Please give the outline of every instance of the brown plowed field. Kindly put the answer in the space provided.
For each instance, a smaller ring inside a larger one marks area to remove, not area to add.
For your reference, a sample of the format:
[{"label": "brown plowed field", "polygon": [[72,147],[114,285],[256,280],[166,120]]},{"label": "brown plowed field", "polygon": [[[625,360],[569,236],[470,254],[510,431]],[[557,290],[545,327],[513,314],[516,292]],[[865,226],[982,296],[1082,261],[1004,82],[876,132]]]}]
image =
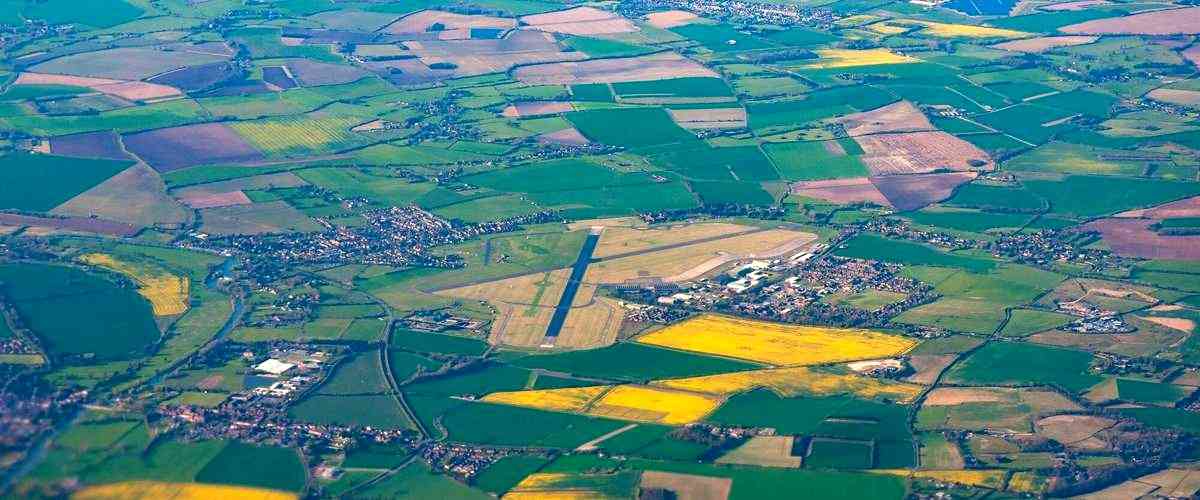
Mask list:
[{"label": "brown plowed field", "polygon": [[1159,234],[1150,228],[1156,221],[1152,219],[1136,219],[1106,218],[1089,223],[1083,228],[1100,232],[1104,240],[1114,252],[1121,256],[1154,259],[1183,260],[1200,260],[1200,236],[1167,236]]},{"label": "brown plowed field", "polygon": [[1120,17],[1099,19],[1071,25],[1060,28],[1060,32],[1071,34],[1094,34],[1155,35],[1192,34],[1200,33],[1200,7],[1187,7],[1183,8],[1148,12]]}]

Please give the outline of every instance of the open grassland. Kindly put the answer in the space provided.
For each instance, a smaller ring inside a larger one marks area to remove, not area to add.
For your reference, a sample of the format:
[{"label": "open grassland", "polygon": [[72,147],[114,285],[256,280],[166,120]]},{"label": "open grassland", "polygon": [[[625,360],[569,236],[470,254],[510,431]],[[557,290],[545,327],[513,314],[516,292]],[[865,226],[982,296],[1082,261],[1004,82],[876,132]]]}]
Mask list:
[{"label": "open grassland", "polygon": [[110,255],[95,253],[82,255],[79,259],[90,265],[106,268],[127,276],[139,285],[138,293],[150,301],[155,316],[171,316],[184,313],[188,308],[189,279],[184,276],[176,276],[165,270],[150,266],[119,260]]},{"label": "open grassland", "polygon": [[901,64],[918,62],[920,60],[896,53],[884,48],[858,50],[852,49],[820,49],[816,51],[820,59],[816,62],[802,67],[811,69],[830,69],[893,64]]},{"label": "open grassland", "polygon": [[622,385],[614,388],[606,393],[589,408],[588,413],[594,415],[625,420],[652,422],[670,425],[677,425],[697,421],[716,409],[722,399],[708,395],[642,386]]},{"label": "open grassland", "polygon": [[788,325],[713,315],[705,315],[641,336],[636,341],[645,344],[787,366],[808,365],[880,358],[902,354],[916,345],[916,341],[902,337],[867,330]]},{"label": "open grassland", "polygon": [[169,498],[179,500],[198,500],[210,498],[221,498],[245,500],[289,500],[297,498],[297,494],[260,488],[236,486],[192,483],[179,483],[155,481],[129,481],[88,487],[73,494],[71,498],[78,500],[114,500],[119,499],[142,500],[151,500]]},{"label": "open grassland", "polygon": [[803,367],[785,368],[748,371],[678,379],[657,380],[653,385],[704,393],[727,395],[765,387],[784,397],[809,396],[824,396],[849,394],[866,399],[888,399],[908,404],[922,392],[923,386],[851,374],[839,374],[822,372]]},{"label": "open grassland", "polygon": [[723,265],[740,260],[777,257],[798,251],[817,239],[814,234],[784,229],[772,229],[687,245],[599,261],[591,264],[584,279],[586,283],[613,284],[642,279],[660,278],[666,281],[687,281],[696,279]]},{"label": "open grassland", "polygon": [[752,230],[752,227],[722,222],[702,223],[649,227],[607,226],[601,221],[595,224],[606,227],[593,253],[594,258],[599,258],[671,245],[676,245],[706,239],[727,236]]}]

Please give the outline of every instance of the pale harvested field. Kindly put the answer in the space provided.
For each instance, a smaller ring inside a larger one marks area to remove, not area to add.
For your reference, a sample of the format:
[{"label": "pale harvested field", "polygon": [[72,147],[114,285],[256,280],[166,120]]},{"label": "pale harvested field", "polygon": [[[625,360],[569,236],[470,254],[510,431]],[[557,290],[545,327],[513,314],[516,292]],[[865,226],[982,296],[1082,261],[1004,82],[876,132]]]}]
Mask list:
[{"label": "pale harvested field", "polygon": [[[955,171],[989,170],[995,167],[994,163],[986,153],[970,143],[948,133],[939,131],[920,132],[858,136],[854,138],[864,150],[862,159],[874,176],[928,173],[941,169],[947,169]],[[971,161],[982,162],[982,166],[976,167],[971,165]]]},{"label": "pale harvested field", "polygon": [[437,295],[474,300],[482,300],[494,303],[502,302],[513,305],[554,306],[561,295],[571,273],[571,269],[559,269],[559,270],[522,276],[440,291]]},{"label": "pale harvested field", "polygon": [[682,224],[649,228],[617,227],[606,227],[593,253],[593,258],[598,258],[659,247],[721,236],[730,236],[753,230],[753,227],[721,222],[703,222],[705,223]]},{"label": "pale harvested field", "polygon": [[665,52],[643,56],[626,58],[598,59],[576,62],[567,62],[535,65],[518,68],[513,73],[515,78],[523,83],[540,85],[553,84],[614,83],[688,77],[718,77],[718,74],[700,64],[685,58],[673,52]]},{"label": "pale harvested field", "polygon": [[467,15],[435,10],[427,10],[408,15],[383,28],[383,32],[394,34],[422,34],[428,32],[429,28],[435,24],[442,24],[446,30],[467,30],[475,28],[511,29],[516,27],[516,21],[513,19],[480,15]]},{"label": "pale harvested field", "polygon": [[794,440],[794,436],[755,436],[740,446],[720,457],[715,462],[721,464],[749,465],[766,467],[787,468],[800,468],[803,461],[802,457],[792,456],[791,452]]},{"label": "pale harvested field", "polygon": [[915,373],[905,378],[906,381],[918,384],[928,385],[933,383],[942,372],[956,359],[956,355],[921,355],[911,356],[908,363],[914,368]]},{"label": "pale harvested field", "polygon": [[685,281],[694,279],[726,263],[742,260],[773,257],[796,250],[814,241],[817,237],[810,233],[779,229],[773,229],[729,238],[593,263],[588,268],[584,281],[589,283],[612,284],[655,278],[670,281]]},{"label": "pale harvested field", "polygon": [[173,87],[162,85],[136,81],[126,81],[109,79],[25,72],[19,76],[13,85],[69,85],[89,88],[95,91],[134,101],[157,100],[182,95],[181,91]]},{"label": "pale harvested field", "polygon": [[196,209],[248,204],[253,202],[241,191],[232,191],[228,192],[211,194],[195,192],[178,196],[179,200],[190,207]]},{"label": "pale harvested field", "polygon": [[636,341],[644,344],[741,359],[783,366],[803,366],[889,357],[901,354],[911,349],[918,342],[908,338],[867,330],[794,325],[750,320],[707,314],[640,336]]},{"label": "pale harvested field", "polygon": [[1005,394],[992,388],[971,388],[949,387],[939,387],[927,394],[923,402],[923,406],[952,406],[967,403],[999,403],[1009,399]]},{"label": "pale harvested field", "polygon": [[1121,17],[1099,19],[1071,25],[1059,28],[1060,32],[1071,34],[1131,34],[1152,35],[1194,34],[1200,33],[1200,7],[1187,7],[1183,8],[1148,12]]},{"label": "pale harvested field", "polygon": [[1153,485],[1142,483],[1135,480],[1130,480],[1095,492],[1077,496],[1072,498],[1078,500],[1127,500],[1140,498],[1159,488]]},{"label": "pale harvested field", "polygon": [[747,126],[747,114],[744,108],[732,108],[692,109],[671,109],[667,111],[674,121],[682,127],[689,129],[712,129],[743,128]]},{"label": "pale harvested field", "polygon": [[1196,196],[1145,209],[1132,210],[1116,214],[1115,217],[1150,218],[1158,219],[1171,218],[1200,217],[1200,196]]},{"label": "pale harvested field", "polygon": [[70,495],[73,500],[158,500],[162,499],[195,500],[217,498],[245,500],[290,500],[298,498],[292,493],[259,488],[193,483],[177,483],[153,481],[128,481],[87,487]]},{"label": "pale harvested field", "polygon": [[165,185],[158,173],[145,164],[137,164],[125,170],[54,208],[51,214],[84,217],[97,216],[101,218],[141,226],[185,224],[192,221],[193,214],[167,194]]},{"label": "pale harvested field", "polygon": [[641,488],[662,488],[675,492],[678,499],[683,500],[726,500],[730,493],[732,485],[732,479],[728,478],[704,476],[648,470],[642,473],[640,485]]},{"label": "pale harvested field", "polygon": [[1093,43],[1099,38],[1095,36],[1054,36],[1050,37],[1041,37],[1010,41],[994,45],[992,47],[1009,51],[1031,53],[1040,53],[1053,48],[1082,45]]},{"label": "pale harvested field", "polygon": [[448,63],[458,66],[453,70],[455,75],[464,76],[495,72],[506,71],[518,65],[549,63],[583,59],[587,56],[579,52],[563,52],[551,34],[531,31],[516,31],[502,39],[443,41],[408,41],[403,44],[425,64]]},{"label": "pale harvested field", "polygon": [[890,208],[891,204],[867,177],[815,181],[804,181],[793,183],[791,187],[791,193],[801,196],[841,204],[860,202],[867,202]]},{"label": "pale harvested field", "polygon": [[1034,36],[1026,32],[982,26],[960,24],[920,21],[914,23],[925,27],[920,33],[932,36],[946,38],[1020,38]]},{"label": "pale harvested field", "polygon": [[844,116],[838,119],[845,129],[848,135],[855,136],[884,133],[891,133],[929,131],[936,129],[921,111],[907,100],[898,102],[872,110]]},{"label": "pale harvested field", "polygon": [[1189,319],[1183,318],[1148,316],[1139,316],[1139,318],[1169,328],[1181,331],[1186,333],[1190,333],[1194,331],[1196,325],[1194,321]]},{"label": "pale harvested field", "polygon": [[657,28],[666,29],[690,24],[698,19],[697,15],[687,11],[679,10],[667,10],[669,11],[654,12],[646,15],[646,19],[649,24]]},{"label": "pale harvested field", "polygon": [[1151,91],[1146,95],[1154,100],[1166,103],[1190,107],[1200,106],[1200,91],[1189,90],[1160,88]]},{"label": "pale harvested field", "polygon": [[1057,3],[1040,7],[1041,10],[1050,11],[1070,11],[1083,10],[1094,6],[1110,4],[1110,2],[1106,0],[1076,0],[1061,3]]},{"label": "pale harvested field", "polygon": [[1200,489],[1200,471],[1184,469],[1168,469],[1135,479],[1138,482],[1157,486],[1161,488],[1154,493],[1171,498],[1193,498]]},{"label": "pale harvested field", "polygon": [[520,18],[521,22],[533,29],[548,32],[583,36],[638,32],[637,26],[623,17],[615,13],[591,7],[584,6],[565,10],[525,16]]},{"label": "pale harvested field", "polygon": [[515,118],[564,113],[574,111],[573,103],[558,101],[532,101],[528,102],[519,102],[505,108],[502,112],[503,116]]},{"label": "pale harvested field", "polygon": [[538,136],[538,141],[543,143],[567,145],[587,145],[590,141],[577,130],[573,127],[558,131],[542,134]]},{"label": "pale harvested field", "polygon": [[1180,55],[1194,65],[1200,66],[1200,46],[1194,45],[1181,51]]},{"label": "pale harvested field", "polygon": [[1052,439],[1069,447],[1078,449],[1101,450],[1107,448],[1107,444],[1094,435],[1113,426],[1116,422],[1108,418],[1086,415],[1055,415],[1038,420],[1034,425],[1036,430],[1039,435]]}]

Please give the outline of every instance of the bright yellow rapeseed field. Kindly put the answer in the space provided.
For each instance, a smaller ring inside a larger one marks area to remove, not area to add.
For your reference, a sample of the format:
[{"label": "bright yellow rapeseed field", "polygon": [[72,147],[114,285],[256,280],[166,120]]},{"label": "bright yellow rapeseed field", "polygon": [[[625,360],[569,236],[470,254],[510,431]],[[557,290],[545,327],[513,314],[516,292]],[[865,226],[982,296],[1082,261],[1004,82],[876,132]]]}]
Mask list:
[{"label": "bright yellow rapeseed field", "polygon": [[1013,30],[971,25],[942,23],[923,21],[912,21],[913,24],[925,26],[921,33],[936,37],[949,38],[1021,38],[1034,36],[1030,33]]},{"label": "bright yellow rapeseed field", "polygon": [[888,469],[886,470],[876,470],[871,472],[900,476],[934,480],[971,486],[998,489],[1003,487],[1006,471],[1000,470],[924,470],[912,471],[904,469]]},{"label": "bright yellow rapeseed field", "polygon": [[893,35],[903,33],[909,30],[910,28],[902,26],[893,25],[886,22],[880,22],[864,27],[873,32],[885,35]]},{"label": "bright yellow rapeseed field", "polygon": [[710,395],[700,394],[642,386],[623,385],[615,387],[594,403],[587,413],[595,415],[627,420],[653,422],[670,425],[677,425],[697,421],[713,411],[721,404],[721,398]]},{"label": "bright yellow rapeseed field", "polygon": [[1013,473],[1009,480],[1007,488],[1010,491],[1025,493],[1040,493],[1045,489],[1047,482],[1046,478],[1033,472],[1020,471]]},{"label": "bright yellow rapeseed field", "polygon": [[854,374],[831,374],[800,367],[748,371],[696,377],[654,381],[653,385],[697,392],[726,395],[758,388],[767,388],[784,397],[793,397],[801,395],[821,396],[839,394],[851,394],[864,398],[886,398],[902,403],[911,403],[924,388],[920,385],[873,378]]},{"label": "bright yellow rapeseed field", "polygon": [[188,295],[189,281],[187,277],[179,277],[160,269],[131,263],[119,260],[107,254],[93,253],[80,256],[80,260],[87,264],[106,268],[125,275],[138,284],[138,293],[144,297],[151,303],[154,315],[159,316],[170,316],[184,313],[188,308]]},{"label": "bright yellow rapeseed field", "polygon": [[741,319],[715,315],[704,315],[642,336],[637,339],[639,343],[760,362],[781,366],[799,366],[872,359],[885,358],[904,353],[916,345],[915,340],[868,330],[792,325]]},{"label": "bright yellow rapeseed field", "polygon": [[612,498],[599,492],[587,490],[566,490],[564,491],[515,491],[505,494],[502,498],[505,500],[608,500]]},{"label": "bright yellow rapeseed field", "polygon": [[532,473],[522,480],[508,493],[501,498],[508,500],[598,500],[612,498],[589,487],[594,487],[596,477],[577,474],[555,473]]},{"label": "bright yellow rapeseed field", "polygon": [[482,398],[483,401],[540,409],[565,412],[575,412],[582,411],[588,404],[606,391],[610,386],[591,386],[585,387],[539,390],[500,392],[489,394]]},{"label": "bright yellow rapeseed field", "polygon": [[808,68],[820,69],[908,63],[918,62],[918,59],[895,53],[885,48],[877,48],[864,50],[844,49],[820,49],[815,51],[820,58],[817,62],[804,66]]},{"label": "bright yellow rapeseed field", "polygon": [[295,494],[273,490],[247,487],[207,484],[148,481],[129,481],[88,487],[72,495],[73,500],[121,500],[136,499],[155,500],[159,499],[186,500],[228,499],[233,500],[290,500],[298,498]]}]

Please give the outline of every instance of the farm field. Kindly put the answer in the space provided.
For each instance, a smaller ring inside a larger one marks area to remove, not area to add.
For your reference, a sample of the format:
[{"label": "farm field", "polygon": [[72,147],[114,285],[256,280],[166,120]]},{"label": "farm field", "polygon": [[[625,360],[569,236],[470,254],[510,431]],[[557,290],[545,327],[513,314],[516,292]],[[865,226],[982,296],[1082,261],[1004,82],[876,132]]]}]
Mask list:
[{"label": "farm field", "polygon": [[877,358],[902,354],[917,344],[907,339],[871,331],[783,325],[749,321],[720,316],[702,316],[686,322],[639,337],[637,342],[644,344],[786,366],[793,366]]},{"label": "farm field", "polygon": [[337,1],[333,0],[0,0],[0,448],[0,498],[264,498],[629,499],[1186,498],[1198,496],[1200,332],[1200,8],[1187,1],[1047,0],[658,2],[530,0]]}]

